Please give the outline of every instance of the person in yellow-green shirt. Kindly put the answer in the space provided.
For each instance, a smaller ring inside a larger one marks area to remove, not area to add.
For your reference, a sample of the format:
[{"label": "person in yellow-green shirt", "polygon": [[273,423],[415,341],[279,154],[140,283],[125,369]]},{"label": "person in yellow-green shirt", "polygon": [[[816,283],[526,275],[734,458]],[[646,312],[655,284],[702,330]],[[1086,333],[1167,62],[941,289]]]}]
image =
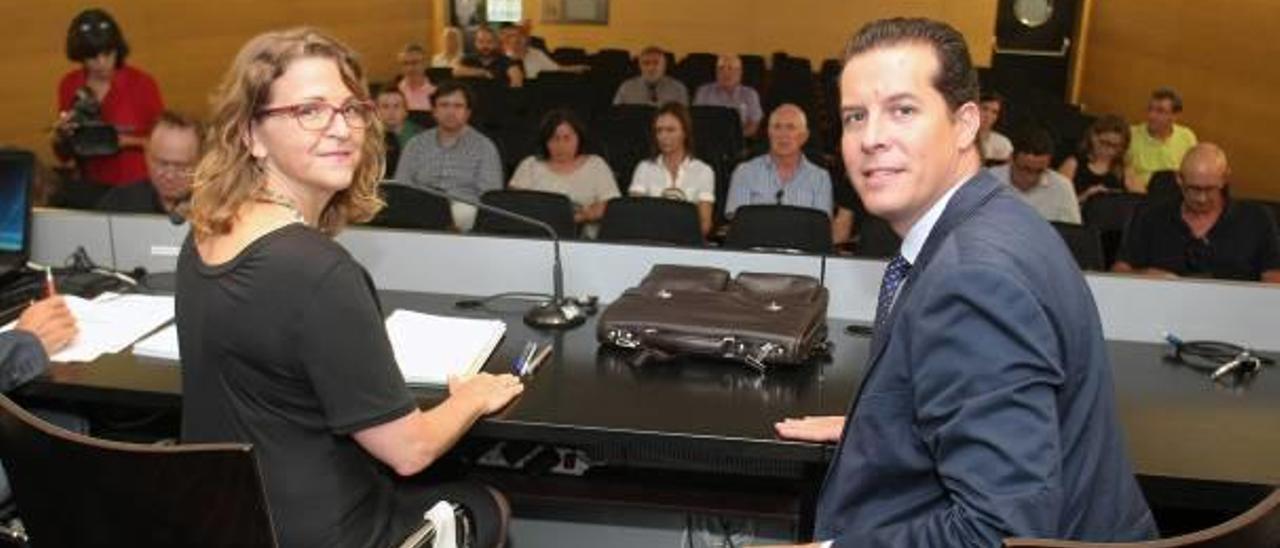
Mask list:
[{"label": "person in yellow-green shirt", "polygon": [[1191,129],[1176,123],[1183,106],[1182,98],[1171,88],[1160,88],[1152,92],[1148,105],[1145,124],[1138,124],[1131,127],[1131,138],[1125,162],[1131,166],[1141,187],[1145,188],[1153,172],[1165,170],[1177,170],[1186,152],[1197,144],[1197,137]]}]

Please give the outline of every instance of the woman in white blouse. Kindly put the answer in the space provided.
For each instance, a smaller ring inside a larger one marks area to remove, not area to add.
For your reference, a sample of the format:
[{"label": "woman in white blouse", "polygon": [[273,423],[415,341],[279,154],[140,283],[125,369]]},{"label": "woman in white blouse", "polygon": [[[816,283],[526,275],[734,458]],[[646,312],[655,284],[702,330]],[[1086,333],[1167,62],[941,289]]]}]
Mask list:
[{"label": "woman in white blouse", "polygon": [[450,26],[444,28],[442,35],[442,51],[433,56],[431,62],[431,68],[454,68],[461,59],[463,55],[463,39],[461,30],[459,28]]},{"label": "woman in white blouse", "polygon": [[510,188],[544,191],[566,195],[575,206],[574,221],[583,227],[584,236],[594,237],[596,223],[603,217],[607,201],[620,195],[616,181],[607,163],[597,155],[583,153],[584,127],[570,109],[556,109],[547,113],[541,124],[538,135],[538,150],[535,155],[525,158],[517,167],[509,184]]},{"label": "woman in white blouse", "polygon": [[713,208],[715,200],[715,177],[713,169],[705,163],[693,157],[694,145],[691,120],[688,109],[683,104],[673,102],[663,105],[656,113],[653,128],[653,143],[655,154],[654,158],[644,160],[636,166],[628,193],[635,196],[665,197],[695,203],[698,210],[701,231],[704,237],[710,232],[713,220]]}]

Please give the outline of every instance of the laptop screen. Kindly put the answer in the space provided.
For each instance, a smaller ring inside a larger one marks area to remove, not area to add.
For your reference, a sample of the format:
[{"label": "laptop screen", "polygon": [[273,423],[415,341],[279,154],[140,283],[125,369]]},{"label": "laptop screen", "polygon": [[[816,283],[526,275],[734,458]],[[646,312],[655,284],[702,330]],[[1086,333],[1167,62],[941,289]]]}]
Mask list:
[{"label": "laptop screen", "polygon": [[29,250],[30,240],[29,235],[31,211],[30,193],[34,177],[34,155],[23,151],[0,151],[0,264],[12,264],[15,260],[20,263],[25,261]]}]

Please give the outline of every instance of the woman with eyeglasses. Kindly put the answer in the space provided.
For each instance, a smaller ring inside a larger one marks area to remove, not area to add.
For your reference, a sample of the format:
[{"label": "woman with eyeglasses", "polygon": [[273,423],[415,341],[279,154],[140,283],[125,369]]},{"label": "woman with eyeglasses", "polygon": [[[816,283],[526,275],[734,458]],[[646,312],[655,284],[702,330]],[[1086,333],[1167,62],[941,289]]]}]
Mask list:
[{"label": "woman with eyeglasses", "polygon": [[1081,141],[1078,153],[1064,160],[1057,170],[1073,182],[1079,202],[1083,203],[1097,194],[1109,192],[1142,192],[1132,169],[1127,168],[1124,157],[1129,143],[1130,134],[1126,122],[1118,116],[1104,115],[1093,122]]},{"label": "woman with eyeglasses", "polygon": [[369,219],[380,207],[376,186],[384,171],[382,127],[369,100],[365,77],[352,49],[315,30],[304,28],[260,34],[241,49],[214,97],[208,152],[196,169],[190,219],[193,229],[179,256],[176,313],[183,370],[182,441],[252,443],[260,466],[279,545],[366,547],[396,545],[423,523],[423,513],[441,498],[460,502],[474,514],[480,547],[502,543],[501,516],[507,507],[499,494],[472,482],[414,487],[393,477],[419,474],[445,453],[479,417],[500,409],[522,391],[519,381],[510,375],[481,374],[451,380],[447,399],[424,412],[406,387],[389,344],[377,295],[368,274],[332,237],[347,223]]},{"label": "woman with eyeglasses", "polygon": [[[84,187],[83,205],[73,197],[73,206],[92,206],[106,189],[146,180],[148,176],[143,149],[150,132],[164,108],[159,88],[151,75],[125,62],[131,51],[118,24],[110,14],[100,9],[87,9],[72,18],[66,37],[66,57],[80,65],[63,76],[58,85],[57,100],[59,112],[54,134],[54,148],[63,159],[76,160],[82,181],[90,184]],[[112,152],[102,147],[102,132],[94,128],[113,128],[118,136],[118,151]]]}]

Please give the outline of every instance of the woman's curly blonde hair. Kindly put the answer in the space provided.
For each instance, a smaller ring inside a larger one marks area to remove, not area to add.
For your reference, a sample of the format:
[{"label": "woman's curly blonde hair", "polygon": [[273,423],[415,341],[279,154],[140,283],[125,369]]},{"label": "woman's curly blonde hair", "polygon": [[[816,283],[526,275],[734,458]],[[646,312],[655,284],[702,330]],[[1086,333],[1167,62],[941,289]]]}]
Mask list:
[{"label": "woman's curly blonde hair", "polygon": [[[239,52],[212,99],[213,114],[208,126],[206,152],[195,171],[190,216],[197,240],[229,232],[241,207],[258,193],[265,181],[263,172],[251,152],[250,132],[260,110],[271,102],[270,88],[294,60],[313,57],[332,59],[337,65],[343,81],[358,100],[369,100],[368,86],[355,52],[339,41],[313,28],[301,27],[261,34],[250,40]],[[368,127],[351,185],[335,194],[319,216],[318,229],[332,236],[348,223],[367,221],[384,205],[378,195],[378,184],[385,170],[383,127],[375,116]]]}]

